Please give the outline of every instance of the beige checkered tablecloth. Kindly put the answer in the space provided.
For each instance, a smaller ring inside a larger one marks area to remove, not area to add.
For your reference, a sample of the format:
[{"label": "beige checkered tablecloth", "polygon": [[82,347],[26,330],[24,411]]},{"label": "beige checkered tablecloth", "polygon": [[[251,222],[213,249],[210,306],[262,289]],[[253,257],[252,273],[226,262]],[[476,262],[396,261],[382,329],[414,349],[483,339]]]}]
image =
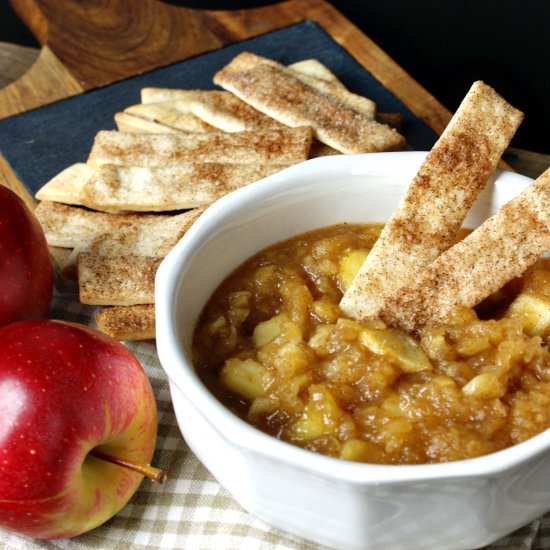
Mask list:
[{"label": "beige checkered tablecloth", "polygon": [[[0,530],[0,548],[10,550],[62,549],[75,550],[177,549],[183,550],[311,550],[318,547],[295,539],[250,516],[210,474],[188,448],[180,434],[172,407],[167,380],[161,367],[153,342],[128,343],[129,348],[137,356],[150,378],[156,396],[159,413],[159,427],[157,449],[153,463],[167,472],[168,480],[163,486],[145,480],[131,500],[119,514],[98,528],[76,538],[41,541],[25,538]],[[533,522],[490,547],[520,550],[550,548],[550,514],[545,518]],[[93,326],[94,308],[81,306],[72,294],[65,293],[56,295],[51,317],[79,322]]]}]

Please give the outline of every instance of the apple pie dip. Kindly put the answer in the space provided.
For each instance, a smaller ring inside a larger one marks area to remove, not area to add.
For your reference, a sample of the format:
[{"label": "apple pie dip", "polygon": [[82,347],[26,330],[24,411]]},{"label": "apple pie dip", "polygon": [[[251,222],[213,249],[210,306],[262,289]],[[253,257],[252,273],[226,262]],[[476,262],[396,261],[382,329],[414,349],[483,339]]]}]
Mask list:
[{"label": "apple pie dip", "polygon": [[303,448],[334,457],[369,463],[414,464],[454,461],[488,454],[524,441],[550,427],[550,260],[540,260],[520,279],[513,280],[474,309],[460,307],[445,324],[426,325],[414,336],[376,320],[359,323],[343,314],[339,302],[380,233],[382,225],[341,224],[303,234],[265,249],[243,264],[222,283],[205,308],[195,332],[193,349],[195,367],[207,387],[233,412],[266,433]]}]

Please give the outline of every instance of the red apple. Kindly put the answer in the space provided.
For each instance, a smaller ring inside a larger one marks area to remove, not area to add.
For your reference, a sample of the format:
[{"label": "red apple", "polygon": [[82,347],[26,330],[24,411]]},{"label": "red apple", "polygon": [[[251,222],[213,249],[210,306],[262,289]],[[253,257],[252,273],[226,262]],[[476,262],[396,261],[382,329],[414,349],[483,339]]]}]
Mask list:
[{"label": "red apple", "polygon": [[143,478],[140,474],[92,456],[97,451],[129,461],[148,464],[152,457],[156,440],[157,417],[155,400],[148,378],[136,358],[121,343],[98,331],[81,325],[48,320],[31,320],[14,323],[0,329],[0,527],[36,538],[72,537],[96,527],[117,513],[132,496]]},{"label": "red apple", "polygon": [[40,224],[32,212],[18,196],[5,186],[0,185],[0,327],[18,320],[47,317],[51,303],[53,286],[53,272],[48,248],[44,234]]}]

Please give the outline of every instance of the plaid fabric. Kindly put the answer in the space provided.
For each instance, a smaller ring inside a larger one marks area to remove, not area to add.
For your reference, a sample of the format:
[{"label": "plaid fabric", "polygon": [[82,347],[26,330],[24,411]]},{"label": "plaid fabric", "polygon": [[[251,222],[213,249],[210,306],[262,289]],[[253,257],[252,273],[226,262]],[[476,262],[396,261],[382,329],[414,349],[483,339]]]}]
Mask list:
[{"label": "plaid fabric", "polygon": [[[211,475],[187,447],[179,431],[171,403],[168,382],[160,365],[153,342],[128,343],[128,347],[140,361],[148,375],[155,393],[159,414],[159,426],[157,448],[153,463],[167,472],[169,480],[162,486],[145,479],[128,504],[113,518],[101,526],[79,537],[46,541],[33,540],[0,530],[0,548],[10,550],[66,549],[71,550],[181,549],[192,550],[321,550],[320,547],[298,540],[270,527],[261,521],[249,515]],[[535,521],[489,547],[495,549],[532,550],[550,548],[550,515]],[[94,308],[81,305],[72,294],[65,292],[56,294],[51,317],[93,325]]]}]

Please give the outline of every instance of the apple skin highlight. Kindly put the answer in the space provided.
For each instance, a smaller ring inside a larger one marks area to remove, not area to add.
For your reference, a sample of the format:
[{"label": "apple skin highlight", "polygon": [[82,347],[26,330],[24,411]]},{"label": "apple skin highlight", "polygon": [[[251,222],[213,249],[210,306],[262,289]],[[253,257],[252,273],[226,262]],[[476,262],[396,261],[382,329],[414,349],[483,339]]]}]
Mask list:
[{"label": "apple skin highlight", "polygon": [[0,184],[0,326],[24,319],[47,318],[51,303],[53,290],[53,270],[48,247],[42,227],[33,213],[16,193]]},{"label": "apple skin highlight", "polygon": [[72,537],[96,527],[116,514],[128,501],[138,488],[144,476],[87,454],[94,448],[125,459],[149,464],[155,448],[157,425],[156,403],[148,378],[136,358],[119,342],[90,327],[56,321],[39,320],[18,322],[0,329],[0,463],[0,527],[36,538],[59,538]]}]

